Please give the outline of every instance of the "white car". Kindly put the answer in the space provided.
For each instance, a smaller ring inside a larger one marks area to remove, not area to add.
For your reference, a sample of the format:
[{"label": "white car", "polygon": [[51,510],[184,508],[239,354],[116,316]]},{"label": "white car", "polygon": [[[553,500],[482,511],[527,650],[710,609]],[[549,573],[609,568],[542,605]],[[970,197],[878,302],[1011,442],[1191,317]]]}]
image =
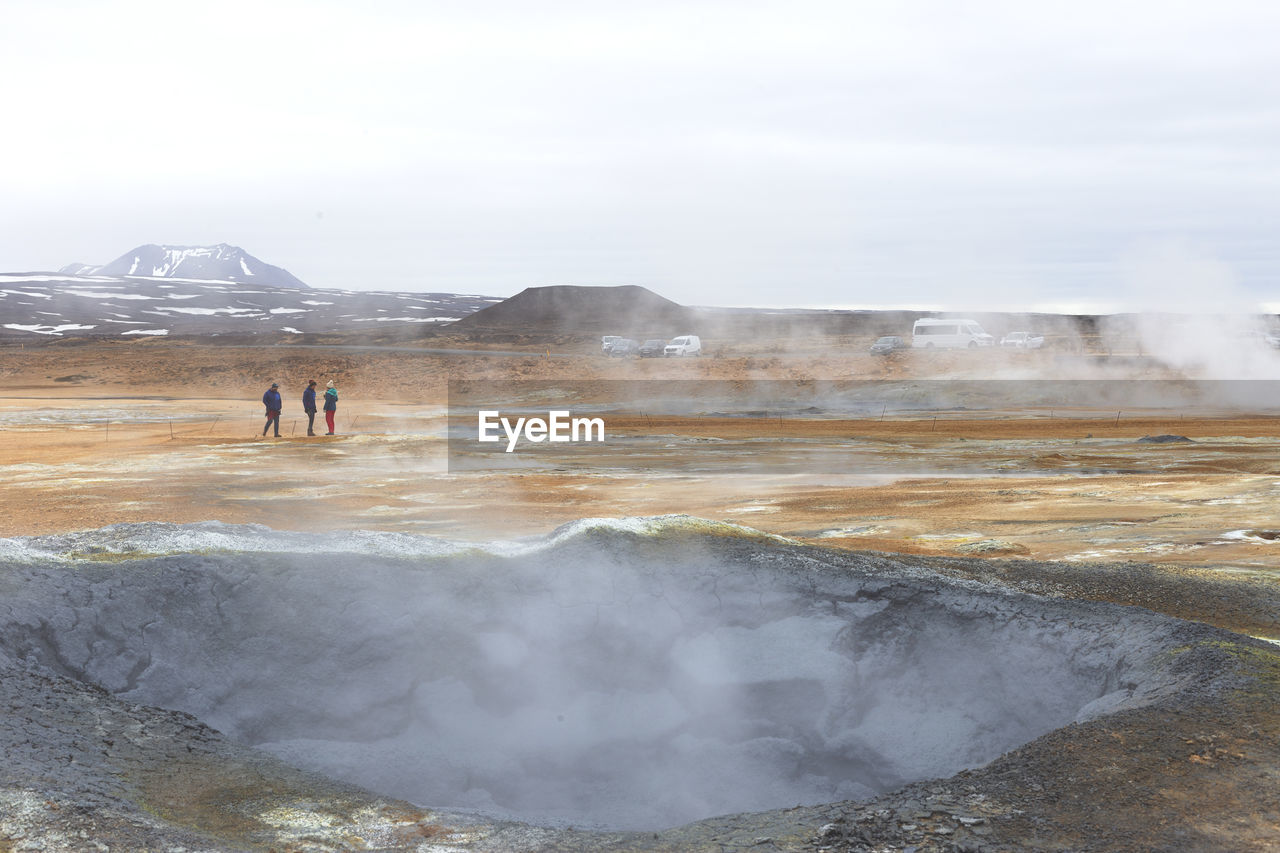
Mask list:
[{"label": "white car", "polygon": [[700,356],[702,352],[700,338],[695,335],[683,335],[671,340],[664,349],[664,356],[669,357]]},{"label": "white car", "polygon": [[993,336],[985,332],[977,322],[971,319],[920,318],[914,322],[912,333],[912,347],[917,348],[931,349],[991,347],[996,343]]},{"label": "white car", "polygon": [[602,354],[609,355],[611,350],[612,345],[616,342],[623,340],[622,336],[612,335],[602,336]]},{"label": "white car", "polygon": [[1044,343],[1044,337],[1040,335],[1034,335],[1029,332],[1021,331],[1011,332],[1003,337],[1000,343],[1001,347],[1025,349],[1038,349],[1042,347]]}]

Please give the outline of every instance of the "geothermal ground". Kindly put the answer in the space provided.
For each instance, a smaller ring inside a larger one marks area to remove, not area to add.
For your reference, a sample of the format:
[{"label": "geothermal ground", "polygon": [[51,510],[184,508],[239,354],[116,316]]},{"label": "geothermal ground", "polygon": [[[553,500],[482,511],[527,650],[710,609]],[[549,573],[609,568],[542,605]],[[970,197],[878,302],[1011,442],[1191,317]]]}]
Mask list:
[{"label": "geothermal ground", "polygon": [[[1103,405],[1047,399],[995,382],[998,403],[980,408],[936,380],[1049,376],[1138,384],[1175,376],[1153,364],[1018,353],[911,354],[875,361],[834,340],[762,356],[727,352],[703,360],[605,361],[569,339],[537,352],[394,348],[211,347],[191,342],[84,343],[0,351],[0,533],[0,692],[0,849],[393,849],[1267,850],[1280,838],[1280,741],[1277,573],[1280,424],[1272,401],[1184,400],[1174,408],[1129,395]],[[509,459],[449,451],[461,408],[501,392],[513,406],[563,405],[607,414],[610,443]],[[342,394],[337,436],[308,438],[297,399],[307,379],[336,380]],[[623,390],[635,380],[725,383],[665,406]],[[284,386],[283,438],[262,438],[259,397],[272,380]],[[844,386],[851,376],[890,383],[872,391]],[[667,519],[582,524],[587,517]]]}]

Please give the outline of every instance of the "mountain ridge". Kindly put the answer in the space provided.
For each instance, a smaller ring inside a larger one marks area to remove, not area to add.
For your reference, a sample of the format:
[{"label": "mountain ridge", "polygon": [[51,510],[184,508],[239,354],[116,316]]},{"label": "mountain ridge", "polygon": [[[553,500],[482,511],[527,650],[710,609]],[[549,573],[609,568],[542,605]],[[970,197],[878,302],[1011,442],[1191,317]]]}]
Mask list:
[{"label": "mountain ridge", "polygon": [[143,244],[102,266],[75,263],[62,267],[59,272],[66,275],[159,278],[262,284],[275,287],[310,289],[308,285],[281,267],[265,263],[240,247],[224,243],[209,246],[188,246],[161,244]]}]

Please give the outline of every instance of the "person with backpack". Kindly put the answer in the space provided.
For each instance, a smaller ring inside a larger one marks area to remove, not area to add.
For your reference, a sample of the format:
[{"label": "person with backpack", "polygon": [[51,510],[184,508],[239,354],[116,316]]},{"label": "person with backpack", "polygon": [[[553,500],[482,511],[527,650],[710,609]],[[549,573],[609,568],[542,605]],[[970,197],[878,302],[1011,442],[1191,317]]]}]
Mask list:
[{"label": "person with backpack", "polygon": [[317,412],[316,399],[316,393],[315,389],[317,384],[315,380],[309,380],[307,388],[303,391],[302,402],[305,412],[308,417],[307,436],[314,436],[314,420]]},{"label": "person with backpack", "polygon": [[338,397],[338,392],[333,381],[329,381],[323,396],[323,406],[329,435],[335,435],[335,415],[337,407]]},{"label": "person with backpack", "polygon": [[264,393],[262,401],[266,409],[266,420],[262,434],[265,437],[269,428],[274,424],[274,437],[280,437],[279,420],[282,409],[282,401],[278,383],[273,382],[268,390]]}]

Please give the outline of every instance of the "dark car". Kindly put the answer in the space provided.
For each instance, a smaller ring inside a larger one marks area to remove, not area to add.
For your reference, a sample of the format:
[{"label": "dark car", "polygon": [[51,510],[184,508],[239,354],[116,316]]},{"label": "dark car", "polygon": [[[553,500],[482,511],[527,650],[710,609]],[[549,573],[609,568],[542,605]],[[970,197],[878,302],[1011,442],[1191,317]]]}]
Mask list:
[{"label": "dark car", "polygon": [[901,350],[909,349],[910,347],[902,337],[898,336],[885,336],[877,339],[870,349],[870,354],[889,354]]},{"label": "dark car", "polygon": [[620,339],[612,343],[608,350],[608,355],[612,357],[620,357],[637,354],[640,345],[634,340],[628,339]]},{"label": "dark car", "polygon": [[662,339],[647,339],[639,346],[639,356],[643,358],[654,357],[663,357],[666,344],[666,340]]}]

